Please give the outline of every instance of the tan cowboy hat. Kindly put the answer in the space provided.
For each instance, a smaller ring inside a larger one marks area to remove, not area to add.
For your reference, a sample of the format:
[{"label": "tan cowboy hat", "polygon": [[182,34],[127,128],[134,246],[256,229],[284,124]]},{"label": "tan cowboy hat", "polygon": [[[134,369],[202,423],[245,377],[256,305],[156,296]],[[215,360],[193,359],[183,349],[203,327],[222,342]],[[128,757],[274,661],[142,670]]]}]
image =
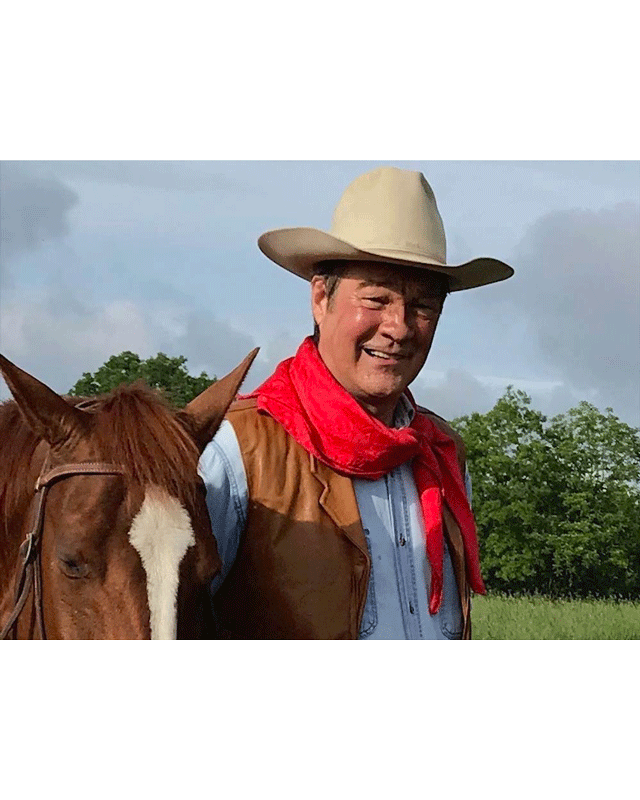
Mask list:
[{"label": "tan cowboy hat", "polygon": [[326,260],[376,261],[420,267],[447,275],[451,291],[468,289],[506,279],[514,275],[514,269],[501,261],[486,257],[474,259],[461,265],[447,265],[446,260],[446,243],[444,229],[432,189],[422,173],[390,167],[380,167],[357,178],[348,186],[335,210],[330,233],[313,228],[288,228],[269,231],[259,238],[258,245],[266,256],[289,271],[307,280],[312,278],[314,265]]}]

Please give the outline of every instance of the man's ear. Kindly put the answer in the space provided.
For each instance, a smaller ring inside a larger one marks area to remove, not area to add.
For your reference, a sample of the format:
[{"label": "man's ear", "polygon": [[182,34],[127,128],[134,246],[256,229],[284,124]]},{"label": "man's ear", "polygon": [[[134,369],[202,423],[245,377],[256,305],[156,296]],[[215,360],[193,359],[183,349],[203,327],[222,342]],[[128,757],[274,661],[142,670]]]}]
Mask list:
[{"label": "man's ear", "polygon": [[315,323],[319,326],[325,317],[328,305],[328,301],[325,277],[318,275],[314,275],[311,280],[311,304],[312,312]]}]

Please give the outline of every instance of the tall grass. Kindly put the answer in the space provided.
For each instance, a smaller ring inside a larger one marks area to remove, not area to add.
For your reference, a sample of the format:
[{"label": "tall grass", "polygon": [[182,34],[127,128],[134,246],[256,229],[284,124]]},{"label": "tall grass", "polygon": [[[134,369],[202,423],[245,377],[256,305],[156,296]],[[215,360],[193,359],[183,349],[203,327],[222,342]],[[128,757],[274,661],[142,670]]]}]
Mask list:
[{"label": "tall grass", "polygon": [[552,600],[539,597],[507,597],[498,595],[474,596],[472,615],[472,632],[475,639],[640,639],[640,603],[618,602],[611,600]]}]

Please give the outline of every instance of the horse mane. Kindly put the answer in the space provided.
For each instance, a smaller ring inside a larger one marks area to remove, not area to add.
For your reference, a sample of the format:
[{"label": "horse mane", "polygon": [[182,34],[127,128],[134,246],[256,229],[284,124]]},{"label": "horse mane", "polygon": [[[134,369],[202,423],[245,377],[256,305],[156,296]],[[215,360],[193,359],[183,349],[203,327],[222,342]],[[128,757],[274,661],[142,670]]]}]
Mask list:
[{"label": "horse mane", "polygon": [[[143,487],[154,484],[185,503],[190,504],[194,500],[199,451],[195,442],[184,427],[185,415],[171,407],[163,396],[140,382],[119,387],[107,394],[92,398],[86,412],[95,416],[92,434],[99,448],[101,460],[115,463],[122,467],[126,481]],[[15,402],[11,400],[0,403],[0,441],[2,445],[2,457],[0,461],[0,505],[5,526],[13,514],[20,511],[22,505],[32,497],[34,486],[29,480],[33,455],[40,440],[26,423]],[[88,398],[65,397],[70,404],[87,403]]]}]

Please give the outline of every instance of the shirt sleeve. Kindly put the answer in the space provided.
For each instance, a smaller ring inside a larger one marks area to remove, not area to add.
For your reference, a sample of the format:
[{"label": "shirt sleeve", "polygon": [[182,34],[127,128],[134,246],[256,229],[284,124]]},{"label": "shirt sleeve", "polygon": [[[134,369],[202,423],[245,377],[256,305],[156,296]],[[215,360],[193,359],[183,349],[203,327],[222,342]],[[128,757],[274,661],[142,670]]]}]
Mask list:
[{"label": "shirt sleeve", "polygon": [[200,458],[198,470],[206,489],[206,501],[222,564],[221,571],[212,583],[211,589],[212,595],[216,592],[228,574],[236,558],[241,535],[246,524],[248,501],[248,490],[245,470],[236,435],[231,424],[224,420],[215,436],[205,448]]},{"label": "shirt sleeve", "polygon": [[472,483],[470,474],[468,468],[465,464],[465,485],[467,497],[470,506],[472,507]]}]

